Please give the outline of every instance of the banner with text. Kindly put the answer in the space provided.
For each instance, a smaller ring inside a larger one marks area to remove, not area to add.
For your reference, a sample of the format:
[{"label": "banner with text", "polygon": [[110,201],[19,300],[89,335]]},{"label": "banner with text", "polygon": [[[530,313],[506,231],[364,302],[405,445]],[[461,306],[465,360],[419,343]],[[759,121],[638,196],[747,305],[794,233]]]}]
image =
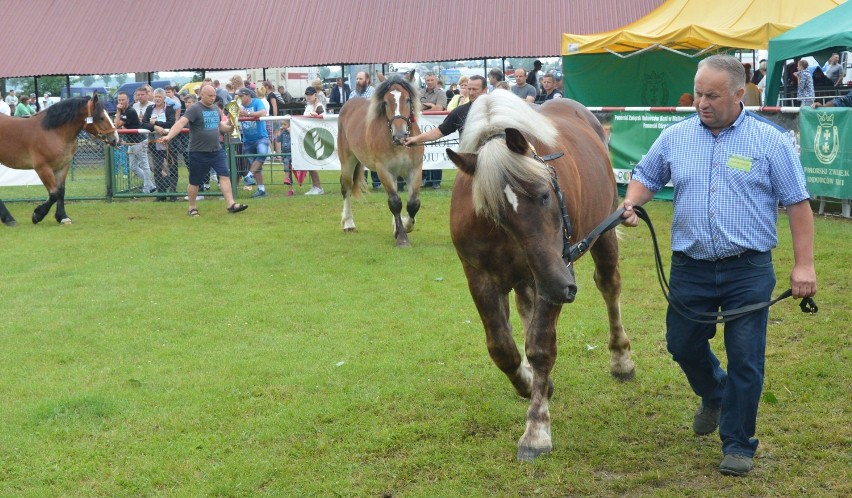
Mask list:
[{"label": "banner with text", "polygon": [[[664,128],[691,113],[665,113],[624,111],[613,113],[610,132],[610,154],[617,182],[621,184],[629,183],[633,169],[649,149]],[[670,184],[656,194],[656,198],[671,200],[674,195]]]},{"label": "banner with text", "polygon": [[[341,170],[337,151],[338,121],[339,115],[327,115],[322,118],[314,118],[294,115],[291,119],[291,145],[293,168],[299,170]],[[425,147],[423,169],[451,169],[455,167],[446,154],[445,148],[457,149],[457,145],[449,145],[445,142]],[[441,124],[447,113],[441,114],[425,114],[420,116],[419,121],[421,133],[425,133]],[[441,142],[449,141],[454,144],[458,141],[458,134],[454,133],[441,139]],[[367,169],[373,165],[366,164]]]},{"label": "banner with text", "polygon": [[802,107],[800,114],[800,157],[807,181],[809,191],[812,196],[825,196],[840,199],[852,199],[852,182],[849,175],[852,170],[852,108],[818,108]]}]

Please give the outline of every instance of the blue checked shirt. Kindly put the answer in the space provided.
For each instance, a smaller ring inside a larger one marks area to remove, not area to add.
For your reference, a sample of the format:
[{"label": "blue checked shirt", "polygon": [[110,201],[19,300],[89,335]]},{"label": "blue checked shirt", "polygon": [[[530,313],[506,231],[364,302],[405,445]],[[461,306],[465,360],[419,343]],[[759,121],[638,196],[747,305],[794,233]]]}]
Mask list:
[{"label": "blue checked shirt", "polygon": [[750,112],[742,111],[735,122],[715,136],[701,122],[697,113],[666,128],[635,168],[631,177],[655,193],[671,180],[674,186],[674,211],[671,246],[673,251],[682,251],[691,258],[711,261],[736,255],[746,250],[769,251],[777,245],[776,225],[778,204],[791,205],[809,198],[802,166],[789,136],[784,129]]}]

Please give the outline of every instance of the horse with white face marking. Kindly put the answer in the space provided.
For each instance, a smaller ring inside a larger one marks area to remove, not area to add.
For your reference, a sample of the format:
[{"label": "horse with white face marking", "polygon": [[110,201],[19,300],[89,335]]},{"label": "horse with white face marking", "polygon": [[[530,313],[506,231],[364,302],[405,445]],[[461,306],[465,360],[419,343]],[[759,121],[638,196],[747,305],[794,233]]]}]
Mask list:
[{"label": "horse with white face marking", "polygon": [[[618,206],[617,191],[603,131],[596,118],[580,104],[565,98],[549,101],[535,110],[505,89],[477,98],[469,112],[459,152],[446,151],[459,170],[452,192],[450,229],[452,238],[469,284],[469,289],[485,329],[488,351],[495,364],[505,373],[519,395],[530,399],[525,432],[518,442],[518,460],[530,460],[552,449],[548,401],[554,391],[550,374],[556,359],[556,327],[563,303],[573,302],[577,289],[572,264],[563,259],[565,243],[574,243],[561,211],[565,209],[573,229],[573,240],[582,240]],[[610,373],[619,380],[633,379],[635,371],[630,355],[630,344],[621,324],[619,298],[621,288],[616,233],[610,230],[594,240],[590,250],[595,266],[594,280],[606,303],[609,320]],[[512,289],[524,329],[524,355],[520,354],[513,338],[509,314],[509,294]],[[562,151],[563,157],[547,158]]]},{"label": "horse with white face marking", "polygon": [[[421,134],[416,118],[420,111],[420,102],[415,88],[402,78],[393,77],[384,81],[369,99],[355,97],[346,102],[340,112],[338,134],[338,153],[341,165],[341,191],[343,198],[342,227],[345,232],[355,231],[355,225],[350,198],[368,190],[364,173],[366,165],[377,173],[388,196],[388,204],[393,216],[393,228],[397,246],[404,247],[411,245],[406,234],[413,230],[416,214],[420,207],[419,195],[424,146],[404,147],[403,140],[409,136]],[[408,184],[407,218],[402,216],[402,202],[397,191],[397,177],[405,178]]]}]

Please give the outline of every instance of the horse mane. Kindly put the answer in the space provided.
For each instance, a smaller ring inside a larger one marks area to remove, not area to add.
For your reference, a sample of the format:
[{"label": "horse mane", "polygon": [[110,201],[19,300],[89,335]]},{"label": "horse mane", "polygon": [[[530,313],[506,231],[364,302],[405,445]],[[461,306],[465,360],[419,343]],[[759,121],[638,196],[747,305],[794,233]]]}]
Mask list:
[{"label": "horse mane", "polygon": [[[48,107],[45,113],[45,117],[41,124],[44,129],[49,130],[57,128],[67,124],[77,119],[81,109],[92,99],[89,97],[73,97],[75,98],[64,99]],[[92,114],[97,115],[103,111],[103,107],[102,102],[98,101]]]},{"label": "horse mane", "polygon": [[411,111],[413,117],[419,117],[421,110],[421,104],[418,90],[405,79],[398,76],[391,76],[378,86],[370,98],[370,103],[367,118],[369,122],[383,117],[385,113],[385,106],[384,97],[390,90],[393,85],[398,84],[411,96]]},{"label": "horse mane", "polygon": [[506,201],[504,190],[507,185],[522,192],[524,183],[550,182],[550,172],[539,162],[530,157],[520,155],[509,150],[506,145],[504,132],[508,128],[518,129],[529,141],[553,147],[557,143],[558,133],[552,122],[510,91],[499,89],[491,93],[479,96],[474,102],[467,117],[459,149],[462,153],[477,153],[476,171],[472,183],[472,199],[477,215],[485,216],[499,223],[501,211]]}]

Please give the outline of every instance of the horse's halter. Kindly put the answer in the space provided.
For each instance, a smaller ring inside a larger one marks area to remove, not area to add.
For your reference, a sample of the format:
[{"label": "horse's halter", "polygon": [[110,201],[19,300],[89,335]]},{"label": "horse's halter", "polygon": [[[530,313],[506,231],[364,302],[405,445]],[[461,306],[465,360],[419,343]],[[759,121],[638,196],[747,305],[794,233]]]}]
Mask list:
[{"label": "horse's halter", "polygon": [[[89,100],[87,103],[87,116],[84,124],[83,129],[93,137],[109,145],[110,143],[105,137],[115,132],[116,129],[110,120],[106,120],[111,124],[111,129],[106,132],[98,133],[94,124],[93,109],[93,100]],[[89,131],[91,127],[95,131]]]},{"label": "horse's halter", "polygon": [[[561,152],[554,153],[544,156],[539,156],[533,145],[528,143],[528,145],[532,153],[531,157],[547,168],[550,174],[552,188],[556,194],[562,219],[563,248],[562,255],[563,260],[566,261],[566,266],[571,267],[574,259],[572,259],[572,249],[571,244],[573,233],[573,226],[568,215],[565,203],[564,195],[559,186],[557,175],[555,169],[547,163],[549,161],[554,160],[565,155]],[[580,248],[580,254],[584,253],[584,248]]]},{"label": "horse's halter", "polygon": [[[408,138],[410,135],[410,131],[412,122],[414,121],[411,115],[411,109],[408,116],[404,116],[400,114],[399,110],[401,106],[401,99],[398,100],[396,107],[396,112],[393,117],[387,119],[387,122],[390,133],[393,135],[393,122],[397,120],[403,120],[406,125],[404,138]],[[394,142],[395,145],[403,145],[403,143],[398,143]]]}]

